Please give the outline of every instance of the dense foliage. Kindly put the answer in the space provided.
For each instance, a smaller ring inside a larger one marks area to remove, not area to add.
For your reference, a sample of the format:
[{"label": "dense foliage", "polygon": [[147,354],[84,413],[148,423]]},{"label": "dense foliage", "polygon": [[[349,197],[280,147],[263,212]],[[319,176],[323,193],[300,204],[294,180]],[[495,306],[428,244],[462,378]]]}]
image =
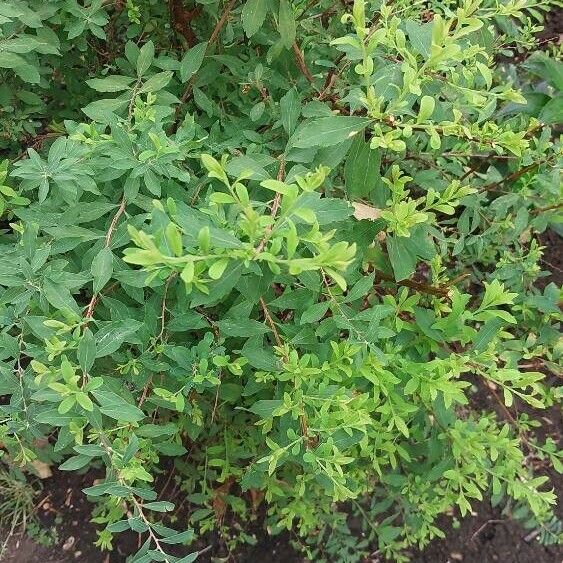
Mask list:
[{"label": "dense foliage", "polygon": [[[394,561],[403,561],[405,549],[442,536],[435,519],[455,507],[463,517],[483,497],[518,506],[540,527],[552,523],[555,495],[547,477],[533,472],[538,459],[563,469],[555,441],[534,437],[544,409],[558,404],[560,288],[537,282],[548,273],[539,234],[561,229],[560,146],[556,127],[563,119],[563,66],[554,50],[533,52],[546,4],[532,0],[395,1],[203,0],[192,6],[177,0],[4,0],[0,5],[0,146],[7,158],[0,170],[2,225],[0,237],[0,436],[7,463],[30,468],[37,458],[68,471],[92,471],[98,480],[83,492],[92,500],[100,547],[111,550],[116,533],[130,529],[143,535],[143,545],[131,561],[194,561],[212,529],[218,532],[227,551],[253,539],[248,522],[257,518],[272,535],[288,528],[306,555],[315,561],[357,561],[374,549]],[[178,492],[175,508],[161,488],[171,467]],[[348,516],[355,515],[362,534],[350,532]],[[475,399],[486,391],[497,399],[491,404]]]}]

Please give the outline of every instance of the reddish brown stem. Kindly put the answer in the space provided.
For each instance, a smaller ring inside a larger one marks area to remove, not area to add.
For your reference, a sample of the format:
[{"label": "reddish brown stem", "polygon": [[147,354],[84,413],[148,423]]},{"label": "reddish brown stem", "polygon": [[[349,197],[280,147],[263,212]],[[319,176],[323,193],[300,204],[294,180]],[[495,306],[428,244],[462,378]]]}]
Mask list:
[{"label": "reddish brown stem", "polygon": [[295,59],[298,66],[301,72],[310,83],[314,85],[314,78],[309,70],[305,61],[304,56],[297,42],[298,41],[293,41],[292,47]]},{"label": "reddish brown stem", "polygon": [[170,17],[172,26],[175,31],[183,36],[190,47],[194,46],[197,42],[197,39],[193,30],[191,22],[201,14],[201,7],[197,6],[191,10],[187,10],[183,5],[182,0],[170,0],[169,4],[170,12]]},{"label": "reddish brown stem", "polygon": [[539,161],[541,162],[536,162],[516,171],[497,182],[492,183],[484,186],[479,190],[480,192],[487,191],[495,191],[506,183],[515,181],[528,172],[533,170],[546,162],[547,161]]},{"label": "reddish brown stem", "polygon": [[[212,44],[214,44],[227,21],[230,14],[237,0],[230,0],[212,32],[207,44],[206,53],[208,52]],[[179,122],[181,110],[183,106],[188,100],[192,93],[192,89],[195,74],[188,82],[184,91],[180,99],[180,103],[176,108],[174,120],[169,130],[169,134],[174,133],[176,130]]]},{"label": "reddish brown stem", "polygon": [[448,287],[435,286],[411,280],[406,280],[396,281],[392,276],[375,268],[374,272],[376,276],[386,281],[392,282],[399,286],[402,286],[410,288],[420,292],[440,297],[447,297],[450,291]]},{"label": "reddish brown stem", "polygon": [[[283,349],[283,342],[267,306],[263,298],[260,296],[260,303],[265,319],[269,325],[274,335],[274,338],[276,342],[277,346]],[[284,358],[287,363],[288,357],[284,354]]]}]

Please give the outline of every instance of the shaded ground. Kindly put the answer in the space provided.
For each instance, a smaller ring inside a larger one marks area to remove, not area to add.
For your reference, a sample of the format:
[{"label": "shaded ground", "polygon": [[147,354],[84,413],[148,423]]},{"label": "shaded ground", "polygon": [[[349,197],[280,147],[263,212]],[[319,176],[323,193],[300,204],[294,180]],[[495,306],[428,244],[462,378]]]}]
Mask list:
[{"label": "shaded ground", "polygon": [[563,43],[563,9],[553,6],[551,10],[547,15],[544,25],[544,30],[538,34],[541,46],[545,45],[549,43],[559,44]]}]

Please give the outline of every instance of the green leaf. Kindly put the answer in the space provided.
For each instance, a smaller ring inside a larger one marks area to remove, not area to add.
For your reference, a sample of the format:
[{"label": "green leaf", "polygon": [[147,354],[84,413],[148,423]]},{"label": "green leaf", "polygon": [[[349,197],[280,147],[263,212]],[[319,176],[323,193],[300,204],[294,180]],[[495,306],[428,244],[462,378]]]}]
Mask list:
[{"label": "green leaf", "polygon": [[259,400],[252,405],[249,409],[252,413],[256,414],[260,419],[264,419],[272,416],[273,412],[280,407],[284,403],[280,400]]},{"label": "green leaf", "polygon": [[68,413],[63,414],[59,413],[57,409],[48,409],[38,413],[35,417],[34,417],[36,421],[43,424],[47,424],[55,426],[67,426],[77,419],[80,420],[80,418],[76,414]]},{"label": "green leaf", "polygon": [[216,323],[219,330],[224,336],[239,337],[245,337],[258,336],[269,332],[269,328],[264,324],[252,319],[223,319]]},{"label": "green leaf", "polygon": [[58,407],[58,411],[60,414],[64,414],[70,411],[75,404],[76,402],[76,398],[73,394],[69,396],[65,397],[61,402]]},{"label": "green leaf", "polygon": [[78,307],[69,290],[61,284],[55,283],[48,279],[45,279],[43,283],[43,293],[48,302],[57,310],[65,311],[71,311],[79,314],[80,312]]},{"label": "green leaf", "polygon": [[154,501],[156,502],[143,503],[143,508],[153,511],[160,512],[171,512],[174,508],[174,504],[170,502],[166,501]]},{"label": "green leaf", "polygon": [[244,31],[247,37],[252,37],[261,27],[265,19],[269,5],[269,0],[247,0],[242,11],[242,23]]},{"label": "green leaf", "polygon": [[316,303],[311,306],[301,315],[300,324],[304,324],[315,323],[321,319],[326,313],[330,305],[330,301],[325,301],[323,302]]},{"label": "green leaf", "polygon": [[539,120],[545,123],[550,124],[559,124],[563,123],[563,94],[559,94],[546,103],[541,111],[539,116]]},{"label": "green leaf", "polygon": [[90,87],[99,92],[117,92],[127,90],[129,90],[134,79],[127,76],[117,75],[113,75],[102,79],[95,79],[87,80],[86,82]]},{"label": "green leaf", "polygon": [[59,466],[58,469],[64,471],[75,471],[84,467],[91,462],[92,458],[86,455],[77,455],[71,457]]},{"label": "green leaf", "polygon": [[91,400],[86,393],[80,392],[75,395],[77,403],[84,409],[89,412],[93,412],[93,404]]},{"label": "green leaf", "polygon": [[288,0],[280,0],[279,16],[278,21],[279,30],[281,38],[281,41],[285,47],[290,48],[295,41],[296,31],[296,25],[294,13]]},{"label": "green leaf", "polygon": [[417,123],[423,122],[429,119],[434,112],[435,102],[434,98],[430,96],[423,96],[420,101],[420,105],[419,112],[417,118]]},{"label": "green leaf", "polygon": [[503,320],[497,317],[494,317],[484,323],[473,340],[473,347],[476,352],[482,352],[498,333],[505,324]]},{"label": "green leaf", "polygon": [[14,53],[0,51],[0,68],[4,68],[13,69],[19,66],[26,65],[26,60],[22,57]]},{"label": "green leaf", "polygon": [[357,135],[353,142],[345,165],[344,174],[346,189],[350,197],[365,197],[377,186],[381,184],[380,172],[381,160],[381,153],[379,149],[371,149],[369,143],[364,140],[362,135]]},{"label": "green leaf", "polygon": [[295,187],[292,187],[278,180],[268,179],[261,182],[260,185],[265,188],[281,194],[287,195],[291,194],[295,192]]},{"label": "green leaf", "polygon": [[104,414],[116,420],[124,422],[138,422],[143,419],[145,415],[142,410],[128,402],[120,396],[113,392],[108,390],[97,389],[91,392],[100,406],[100,411]]},{"label": "green leaf", "polygon": [[137,59],[136,66],[137,74],[139,77],[143,76],[150,67],[154,59],[155,51],[153,42],[150,40],[143,45],[140,49]]},{"label": "green leaf", "polygon": [[280,99],[280,104],[281,120],[282,126],[287,134],[291,135],[295,129],[299,117],[301,113],[301,102],[298,93],[293,87]]},{"label": "green leaf", "polygon": [[77,351],[77,357],[81,368],[84,373],[88,373],[93,366],[97,351],[96,348],[96,343],[93,335],[90,329],[86,328],[80,340]]},{"label": "green leaf", "polygon": [[414,272],[417,262],[415,253],[412,248],[412,237],[405,237],[387,236],[387,247],[388,253],[396,280],[399,281],[406,279]]},{"label": "green leaf", "polygon": [[262,100],[252,107],[249,113],[250,120],[254,122],[259,120],[262,116],[264,112],[265,108],[265,104]]},{"label": "green leaf", "polygon": [[114,122],[116,118],[115,112],[123,109],[127,106],[127,102],[125,100],[117,99],[103,99],[92,102],[83,108],[82,110],[86,116],[96,122],[107,124]]},{"label": "green leaf", "polygon": [[139,93],[143,93],[154,92],[161,90],[168,85],[173,75],[173,71],[166,71],[155,74],[147,80],[139,90]]},{"label": "green leaf", "polygon": [[411,20],[407,20],[405,25],[409,40],[416,52],[424,57],[424,59],[428,59],[431,54],[432,32],[432,22],[421,24]]},{"label": "green leaf", "polygon": [[[154,445],[155,449],[159,452],[167,456],[179,456],[183,455],[188,451],[185,447],[180,444],[173,442],[167,442],[163,443],[159,443]],[[184,410],[182,408],[178,409],[176,404],[176,411],[181,412]],[[177,396],[180,397],[181,395]]]},{"label": "green leaf", "polygon": [[209,268],[208,273],[209,277],[214,280],[217,280],[222,277],[223,274],[229,263],[229,258],[222,258],[213,263],[211,267]]},{"label": "green leaf", "polygon": [[92,260],[91,268],[91,272],[94,278],[93,287],[94,293],[98,293],[106,284],[111,278],[113,271],[113,252],[108,248],[104,246]]},{"label": "green leaf", "polygon": [[182,82],[186,82],[193,75],[199,70],[203,62],[208,45],[207,41],[196,45],[188,50],[182,59],[180,66],[180,77]]},{"label": "green leaf", "polygon": [[324,147],[335,145],[353,137],[364,129],[372,121],[368,118],[349,116],[331,116],[305,122],[295,131],[294,135],[290,138],[289,145],[297,148]]},{"label": "green leaf", "polygon": [[365,298],[373,288],[375,278],[375,274],[371,273],[373,274],[365,275],[359,279],[357,283],[353,286],[345,297],[344,302],[353,302],[354,300],[361,299]]},{"label": "green leaf", "polygon": [[130,319],[123,321],[112,321],[101,328],[95,335],[97,351],[96,358],[104,357],[116,351],[126,339],[134,334],[142,326],[141,322]]},{"label": "green leaf", "polygon": [[189,260],[191,261],[188,261],[183,269],[180,274],[181,279],[187,284],[191,283],[193,281],[194,277],[195,269],[193,260]]},{"label": "green leaf", "polygon": [[182,202],[177,202],[177,213],[174,218],[176,223],[182,228],[186,237],[190,244],[196,244],[198,234],[202,228],[207,226],[209,229],[211,242],[215,247],[226,248],[241,248],[242,242],[238,239],[227,230],[217,227],[211,223],[208,216],[196,209],[190,207]]},{"label": "green leaf", "polygon": [[170,535],[166,537],[161,539],[160,542],[167,544],[177,544],[184,543],[192,539],[193,539],[194,533],[192,530],[185,530],[185,531]]},{"label": "green leaf", "polygon": [[401,533],[401,528],[397,527],[389,526],[378,526],[377,530],[377,534],[378,538],[383,545],[387,545],[392,543],[394,539],[398,537]]}]

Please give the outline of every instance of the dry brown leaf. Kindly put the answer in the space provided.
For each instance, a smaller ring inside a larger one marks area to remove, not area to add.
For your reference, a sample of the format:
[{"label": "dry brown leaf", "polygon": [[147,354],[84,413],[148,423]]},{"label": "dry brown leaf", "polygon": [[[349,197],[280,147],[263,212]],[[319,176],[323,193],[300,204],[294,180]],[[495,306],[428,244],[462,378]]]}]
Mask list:
[{"label": "dry brown leaf", "polygon": [[234,482],[234,478],[229,478],[221,485],[217,487],[214,491],[214,497],[212,503],[212,507],[215,513],[218,522],[222,522],[225,515],[227,509],[227,505],[224,499],[229,492]]},{"label": "dry brown leaf", "polygon": [[354,217],[358,220],[365,220],[363,219],[371,220],[375,220],[379,218],[381,214],[381,210],[370,205],[358,202],[353,202],[354,210]]},{"label": "dry brown leaf", "polygon": [[265,494],[263,490],[251,488],[250,491],[252,501],[252,505],[254,512],[258,508],[264,498]]},{"label": "dry brown leaf", "polygon": [[33,460],[30,464],[33,468],[35,472],[40,479],[46,479],[52,477],[52,470],[48,464],[38,460]]}]

